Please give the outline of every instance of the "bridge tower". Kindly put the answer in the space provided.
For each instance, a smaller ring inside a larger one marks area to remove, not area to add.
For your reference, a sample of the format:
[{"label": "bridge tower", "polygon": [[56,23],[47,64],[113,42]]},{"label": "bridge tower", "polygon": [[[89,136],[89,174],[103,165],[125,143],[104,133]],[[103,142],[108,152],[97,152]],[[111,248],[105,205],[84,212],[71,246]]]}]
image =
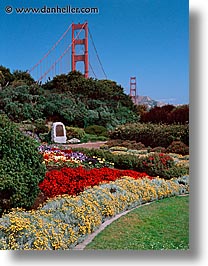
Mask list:
[{"label": "bridge tower", "polygon": [[[76,62],[81,61],[85,62],[84,63],[84,74],[85,78],[88,78],[89,70],[88,50],[88,24],[87,22],[83,24],[72,24],[72,52],[71,57],[72,67],[72,71],[75,71],[76,69]],[[76,38],[75,33],[76,30],[84,30],[85,34],[84,38],[82,39],[74,39]],[[76,45],[84,45],[84,54],[76,54],[75,47],[76,49]]]},{"label": "bridge tower", "polygon": [[136,104],[136,93],[137,95],[136,90],[136,77],[130,77],[130,97],[131,97],[134,104]]}]

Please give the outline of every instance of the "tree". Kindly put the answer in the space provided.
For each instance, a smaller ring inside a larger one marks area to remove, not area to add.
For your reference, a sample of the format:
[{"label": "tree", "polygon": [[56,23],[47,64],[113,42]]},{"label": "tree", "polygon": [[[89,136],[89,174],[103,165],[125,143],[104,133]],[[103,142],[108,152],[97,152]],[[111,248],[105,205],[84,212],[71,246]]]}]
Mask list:
[{"label": "tree", "polygon": [[161,123],[169,123],[169,115],[171,111],[175,108],[173,105],[167,105],[160,107],[156,106],[149,110],[149,112],[144,113],[141,118],[141,121],[144,122]]},{"label": "tree", "polygon": [[172,123],[176,123],[185,124],[189,123],[189,105],[181,105],[183,106],[179,106],[173,109],[170,113],[169,118],[169,122]]},{"label": "tree", "polygon": [[31,85],[35,83],[35,81],[27,71],[15,70],[13,73],[13,80],[14,78],[12,85],[16,87],[20,85]]},{"label": "tree", "polygon": [[11,75],[10,69],[5,67],[1,65],[0,66],[0,83],[1,87],[4,87],[9,85],[13,80],[14,79],[12,73]]},{"label": "tree", "polygon": [[136,107],[138,115],[141,117],[145,114],[147,113],[147,105],[143,104],[139,105],[136,106]]}]

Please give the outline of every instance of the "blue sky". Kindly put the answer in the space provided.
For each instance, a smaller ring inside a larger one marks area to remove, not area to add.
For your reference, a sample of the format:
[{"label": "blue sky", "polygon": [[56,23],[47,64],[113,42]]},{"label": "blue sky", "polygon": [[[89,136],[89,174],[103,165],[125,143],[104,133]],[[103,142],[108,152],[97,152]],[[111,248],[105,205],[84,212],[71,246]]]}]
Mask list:
[{"label": "blue sky", "polygon": [[[128,0],[124,1],[112,0],[88,0],[84,1],[74,0],[47,0],[43,1],[17,0],[10,1],[2,0],[0,4],[0,63],[8,68],[12,71],[16,69],[23,70],[29,69],[41,59],[46,52],[50,49],[72,22],[77,23],[87,21],[102,64],[108,79],[114,80],[124,88],[126,93],[129,93],[129,81],[131,76],[136,76],[137,80],[137,93],[140,95],[147,95],[156,100],[163,100],[166,102],[176,104],[189,102],[189,30],[188,26],[189,18],[188,0]],[[69,4],[72,7],[95,7],[99,8],[99,14],[16,14],[14,10],[11,14],[7,14],[4,10],[6,6],[19,7],[42,7],[46,5],[49,7],[59,6],[64,7]],[[89,44],[89,52],[91,64],[98,78],[104,78],[93,49],[92,44]],[[58,48],[56,53],[60,52]]]}]

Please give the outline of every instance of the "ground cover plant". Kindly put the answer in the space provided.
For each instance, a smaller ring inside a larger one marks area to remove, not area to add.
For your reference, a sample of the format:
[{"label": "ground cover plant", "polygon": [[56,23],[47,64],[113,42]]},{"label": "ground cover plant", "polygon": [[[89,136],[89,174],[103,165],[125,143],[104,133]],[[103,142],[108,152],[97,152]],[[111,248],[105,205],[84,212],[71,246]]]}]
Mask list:
[{"label": "ground cover plant", "polygon": [[86,188],[83,192],[76,196],[63,195],[49,200],[41,207],[36,210],[26,211],[19,209],[15,209],[8,214],[4,214],[0,221],[0,249],[33,250],[57,250],[70,249],[81,242],[101,225],[101,223],[120,212],[127,210],[140,205],[144,203],[177,195],[187,193],[186,188],[176,180],[165,180],[160,178],[150,179],[149,178],[135,179],[131,177],[122,177],[122,178],[90,188]]},{"label": "ground cover plant", "polygon": [[110,224],[107,228],[96,236],[93,240],[85,249],[104,250],[115,249],[124,250],[173,250],[180,249],[185,250],[189,249],[189,196],[185,197],[177,197],[167,198],[161,201],[157,201],[149,205],[143,206],[134,210]]}]

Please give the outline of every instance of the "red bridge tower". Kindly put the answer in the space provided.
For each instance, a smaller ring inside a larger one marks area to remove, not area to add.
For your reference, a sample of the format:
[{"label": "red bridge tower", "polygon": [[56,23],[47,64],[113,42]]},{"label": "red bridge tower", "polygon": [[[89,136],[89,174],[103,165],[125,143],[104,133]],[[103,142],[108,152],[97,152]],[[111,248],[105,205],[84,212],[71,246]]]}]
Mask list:
[{"label": "red bridge tower", "polygon": [[[72,58],[71,56],[72,62],[72,71],[75,71],[76,69],[76,62],[81,61],[85,62],[84,63],[84,74],[85,78],[88,78],[89,70],[88,51],[88,24],[87,22],[83,24],[72,24]],[[78,30],[84,30],[85,32],[85,34],[84,39],[75,39],[75,31]],[[75,49],[76,45],[84,45],[84,54],[81,54],[77,55]]]}]

